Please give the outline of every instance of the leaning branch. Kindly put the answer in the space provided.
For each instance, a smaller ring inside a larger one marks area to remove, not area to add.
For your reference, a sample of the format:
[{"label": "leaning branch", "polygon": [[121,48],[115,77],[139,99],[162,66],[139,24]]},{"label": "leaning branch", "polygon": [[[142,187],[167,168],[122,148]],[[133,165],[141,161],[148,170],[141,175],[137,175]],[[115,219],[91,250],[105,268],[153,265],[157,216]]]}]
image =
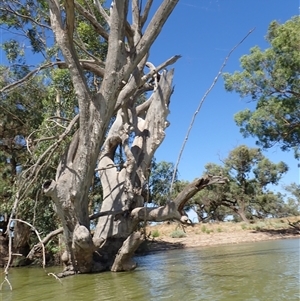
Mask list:
[{"label": "leaning branch", "polygon": [[205,93],[200,102],[193,116],[189,127],[185,138],[182,146],[180,150],[178,158],[174,168],[170,189],[170,194],[172,191],[174,182],[178,166],[184,149],[188,139],[195,120],[197,115],[199,112],[204,102],[208,95],[214,87],[222,73],[224,68],[226,65],[231,55],[238,46],[242,44],[247,37],[256,29],[254,28],[253,27],[241,41],[232,48],[226,57],[217,75],[213,81],[213,82],[209,88]]},{"label": "leaning branch", "polygon": [[199,191],[210,185],[217,184],[225,184],[228,180],[227,178],[222,176],[217,176],[207,175],[205,176],[197,179],[193,181],[193,182],[186,186],[182,192],[178,194],[174,201],[180,213],[183,214],[183,209],[187,202]]},{"label": "leaning branch", "polygon": [[0,288],[0,292],[2,289],[3,285],[5,282],[9,284],[10,290],[12,290],[12,287],[8,279],[8,273],[12,258],[13,253],[12,252],[12,231],[9,229],[11,221],[12,222],[19,222],[23,223],[27,225],[34,231],[38,238],[41,244],[43,253],[43,267],[45,270],[46,261],[44,244],[43,244],[40,236],[38,232],[34,226],[27,222],[19,219],[10,218],[9,221],[8,225],[9,241],[9,256],[7,264],[4,271],[5,276],[4,281],[1,283]]},{"label": "leaning branch", "polygon": [[178,220],[182,223],[189,223],[189,219],[183,209],[187,202],[199,191],[210,185],[215,184],[224,184],[227,182],[227,178],[219,176],[214,176],[208,175],[197,179],[187,186],[184,189],[174,200],[169,202],[164,206],[157,207],[155,208],[141,207],[133,209],[131,213],[131,216],[136,223],[143,221],[150,221],[159,222],[168,220],[173,219]]}]

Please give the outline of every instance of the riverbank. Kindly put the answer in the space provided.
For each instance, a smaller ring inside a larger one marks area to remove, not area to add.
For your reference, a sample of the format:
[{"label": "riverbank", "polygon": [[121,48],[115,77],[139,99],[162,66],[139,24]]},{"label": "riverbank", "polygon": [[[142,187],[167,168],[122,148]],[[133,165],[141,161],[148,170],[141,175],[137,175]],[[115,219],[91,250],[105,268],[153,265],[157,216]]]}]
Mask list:
[{"label": "riverbank", "polygon": [[300,216],[296,217],[277,219],[269,219],[249,224],[244,222],[236,223],[232,222],[212,223],[205,224],[201,223],[191,226],[182,228],[181,226],[176,223],[167,224],[166,222],[158,225],[148,226],[146,229],[146,233],[150,240],[141,249],[141,253],[174,249],[222,245],[229,244],[236,244],[240,243],[261,241],[290,238],[300,238],[300,231],[290,226],[289,223],[300,221]]},{"label": "riverbank", "polygon": [[[146,228],[147,241],[141,245],[137,253],[142,254],[147,254],[152,252],[186,248],[212,246],[231,244],[236,244],[246,242],[252,242],[279,239],[292,238],[300,238],[300,231],[290,226],[289,223],[294,223],[300,220],[300,216],[278,219],[269,219],[248,224],[243,222],[237,223],[233,222],[211,223],[204,224],[202,223],[194,224],[194,226],[183,227],[177,223],[164,223],[153,225],[148,225]],[[8,247],[3,236],[0,236],[0,267],[6,265],[8,258]]]}]

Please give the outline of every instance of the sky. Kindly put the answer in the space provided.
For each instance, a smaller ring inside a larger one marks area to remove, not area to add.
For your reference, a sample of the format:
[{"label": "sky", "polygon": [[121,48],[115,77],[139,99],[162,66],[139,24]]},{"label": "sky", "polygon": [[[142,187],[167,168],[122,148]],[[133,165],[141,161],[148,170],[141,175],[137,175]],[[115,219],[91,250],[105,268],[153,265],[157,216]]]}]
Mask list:
[{"label": "sky", "polygon": [[[160,35],[151,49],[149,60],[157,66],[174,55],[178,54],[182,56],[173,66],[175,70],[174,83],[175,89],[171,99],[169,120],[170,124],[166,131],[166,138],[155,155],[157,162],[164,161],[176,163],[183,143],[193,116],[203,96],[213,82],[230,50],[244,38],[251,29],[256,28],[253,32],[232,54],[224,70],[231,73],[240,69],[239,59],[243,54],[248,54],[250,48],[257,45],[263,49],[269,47],[264,38],[271,21],[276,20],[283,23],[299,13],[300,0],[180,0],[164,27]],[[243,138],[233,119],[234,114],[246,108],[255,109],[255,103],[240,98],[238,94],[225,91],[223,80],[221,76],[217,83],[206,99],[196,119],[184,150],[178,167],[179,173],[179,179],[191,181],[203,174],[205,165],[210,162],[222,165],[221,160],[227,157],[229,152],[241,144],[245,144],[250,147],[256,147],[254,138]],[[300,183],[300,176],[298,166],[298,162],[294,157],[293,152],[281,152],[279,144],[264,152],[265,156],[275,163],[283,161],[289,165],[289,171],[282,179],[279,186],[273,190],[281,190],[282,186],[293,182]],[[154,0],[152,13],[162,1]],[[0,60],[3,64],[5,59],[1,52]],[[6,38],[3,32],[1,40]]]},{"label": "sky", "polygon": [[[168,118],[170,125],[166,132],[166,137],[163,143],[155,154],[157,161],[166,161],[176,163],[191,120],[203,96],[212,83],[229,51],[244,38],[251,29],[255,28],[254,32],[234,51],[223,71],[231,73],[240,69],[239,58],[243,55],[249,53],[250,48],[257,45],[263,50],[269,47],[264,38],[271,21],[276,20],[283,24],[292,17],[299,14],[299,0],[254,0],[250,1],[232,0],[181,0],[171,15],[151,51],[149,60],[157,66],[173,55],[181,54],[182,58],[174,65],[175,71],[174,82],[175,90],[171,98],[170,113]],[[224,81],[221,77],[205,101],[197,116],[183,153],[178,167],[179,173],[179,179],[191,181],[203,174],[205,165],[210,162],[222,165],[221,160],[227,157],[229,152],[238,146],[244,144],[250,147],[256,147],[254,138],[243,138],[233,118],[234,114],[247,108],[251,109],[255,108],[255,103],[240,98],[239,94],[226,92],[224,86]],[[274,164],[283,161],[288,164],[289,170],[274,190],[282,190],[282,185],[288,185],[293,182],[300,183],[298,164],[293,152],[282,152],[279,145],[263,152]],[[157,6],[161,1],[154,0]]]}]

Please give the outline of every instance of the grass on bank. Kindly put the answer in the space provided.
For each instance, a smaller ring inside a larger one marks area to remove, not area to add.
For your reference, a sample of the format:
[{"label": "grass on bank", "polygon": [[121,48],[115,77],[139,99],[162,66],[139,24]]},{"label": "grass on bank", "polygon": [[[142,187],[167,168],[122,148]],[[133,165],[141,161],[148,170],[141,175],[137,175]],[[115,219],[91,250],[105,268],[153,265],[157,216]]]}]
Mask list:
[{"label": "grass on bank", "polygon": [[189,234],[198,235],[207,235],[215,233],[227,233],[234,232],[251,231],[274,230],[283,230],[291,229],[289,222],[293,223],[300,220],[300,216],[299,216],[285,218],[275,219],[272,218],[263,220],[259,220],[253,223],[237,222],[230,222],[208,223],[196,223],[193,227],[189,226],[184,228],[177,223],[168,223],[166,222],[154,225],[148,225],[147,230],[148,234],[151,230],[151,238],[161,238],[166,237],[179,238],[188,236]]}]

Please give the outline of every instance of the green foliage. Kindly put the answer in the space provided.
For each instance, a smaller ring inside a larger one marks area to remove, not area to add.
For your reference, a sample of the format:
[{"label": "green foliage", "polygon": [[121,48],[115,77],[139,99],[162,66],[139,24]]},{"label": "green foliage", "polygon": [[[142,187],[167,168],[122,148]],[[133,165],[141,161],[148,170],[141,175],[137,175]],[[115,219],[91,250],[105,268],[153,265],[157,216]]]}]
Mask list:
[{"label": "green foliage", "polygon": [[184,231],[180,230],[174,230],[171,234],[170,236],[173,238],[181,238],[186,237],[186,233]]},{"label": "green foliage", "polygon": [[[215,231],[212,230],[214,229],[209,229],[204,225],[202,225],[201,228],[201,232],[204,233],[209,234]],[[219,228],[218,227],[218,232],[222,232],[223,231]]]},{"label": "green foliage", "polygon": [[241,131],[245,137],[250,135],[258,138],[258,142],[262,147],[267,148],[272,147],[275,143],[280,142],[282,150],[288,150],[293,147],[296,152],[300,150],[300,115],[299,111],[300,103],[300,53],[299,49],[300,41],[300,17],[296,16],[282,25],[275,21],[270,24],[266,39],[271,47],[263,51],[257,46],[252,48],[249,55],[244,55],[240,60],[242,71],[237,71],[232,74],[224,73],[225,87],[227,91],[234,91],[238,93],[243,97],[248,97],[256,102],[256,108],[253,112],[248,109],[240,112],[235,115],[235,120]]},{"label": "green foliage", "polygon": [[[173,175],[174,169],[174,163],[162,161],[158,163],[153,159],[151,172],[149,180],[149,184],[150,196],[149,202],[152,202],[158,205],[164,205],[170,198],[171,200],[170,191],[171,183]],[[175,180],[176,182],[176,177]]]},{"label": "green foliage", "polygon": [[215,221],[223,221],[228,215],[233,215],[236,221],[242,219],[246,221],[253,218],[264,218],[270,216],[277,217],[286,216],[290,212],[285,205],[282,195],[274,193],[268,189],[268,185],[273,184],[277,184],[282,176],[288,169],[287,165],[282,162],[276,164],[271,162],[265,157],[261,153],[260,149],[254,148],[250,148],[244,145],[241,145],[230,152],[227,158],[223,160],[224,164],[222,167],[211,163],[206,165],[206,174],[221,174],[227,177],[229,181],[224,185],[214,185],[210,186],[196,194],[190,202],[194,205],[200,221],[212,220]]},{"label": "green foliage", "polygon": [[6,54],[6,56],[9,62],[11,63],[15,62],[17,58],[20,53],[20,48],[19,44],[16,40],[10,39],[9,41],[5,41],[2,45],[2,47]]},{"label": "green foliage", "polygon": [[[55,151],[39,162],[38,175],[33,178],[26,170],[32,167],[46,150],[51,147],[78,111],[77,99],[73,88],[73,84],[68,69],[64,66],[49,63],[54,62],[62,56],[53,38],[53,34],[50,24],[48,2],[43,0],[25,0],[20,2],[4,0],[1,4],[0,17],[0,24],[3,31],[9,31],[8,40],[2,40],[2,53],[7,56],[8,66],[0,66],[0,89],[5,87],[23,78],[40,65],[48,65],[50,69],[41,69],[29,81],[25,81],[20,85],[4,91],[0,96],[0,218],[5,214],[10,214],[16,191],[22,184],[26,184],[26,194],[22,195],[18,210],[19,217],[32,223],[45,235],[59,226],[52,204],[49,199],[40,195],[40,187],[45,179],[55,178],[56,168],[61,155],[65,150],[76,127],[64,141],[60,142]],[[81,16],[76,15],[76,31],[74,38],[79,59],[90,59],[89,54],[100,60],[105,61],[107,50],[107,42],[99,36],[94,27]],[[89,195],[89,209],[92,213],[101,206],[102,196],[102,189],[99,178],[96,173]],[[89,72],[84,72],[91,91],[96,91],[100,83],[98,78]],[[88,10],[92,9],[98,21],[103,23],[97,9],[91,0],[83,1],[79,0],[80,4]],[[29,65],[26,60],[34,52],[36,66]],[[25,190],[23,186],[21,195]]]},{"label": "green foliage", "polygon": [[157,229],[153,231],[152,230],[151,234],[153,238],[156,238],[160,236],[160,234],[158,230]]},{"label": "green foliage", "polygon": [[287,212],[287,216],[289,215],[291,216],[300,215],[300,185],[295,183],[291,183],[290,185],[284,187],[287,193],[287,200],[284,205],[285,207],[285,211]]},{"label": "green foliage", "polygon": [[204,225],[202,225],[201,230],[204,234],[207,230],[207,227]]},{"label": "green foliage", "polygon": [[243,230],[247,230],[248,228],[247,224],[246,223],[242,223],[241,226],[241,227]]},{"label": "green foliage", "polygon": [[[43,86],[41,77],[37,77],[20,88],[16,88],[11,92],[7,94],[3,93],[0,102],[0,174],[0,214],[9,214],[14,200],[14,195],[16,191],[16,182],[19,177],[20,172],[30,164],[31,157],[29,152],[27,151],[26,140],[29,134],[37,129],[43,120],[43,106],[42,104],[47,92]],[[10,71],[9,68],[0,67],[0,89],[8,84],[15,75],[14,71]]]}]

